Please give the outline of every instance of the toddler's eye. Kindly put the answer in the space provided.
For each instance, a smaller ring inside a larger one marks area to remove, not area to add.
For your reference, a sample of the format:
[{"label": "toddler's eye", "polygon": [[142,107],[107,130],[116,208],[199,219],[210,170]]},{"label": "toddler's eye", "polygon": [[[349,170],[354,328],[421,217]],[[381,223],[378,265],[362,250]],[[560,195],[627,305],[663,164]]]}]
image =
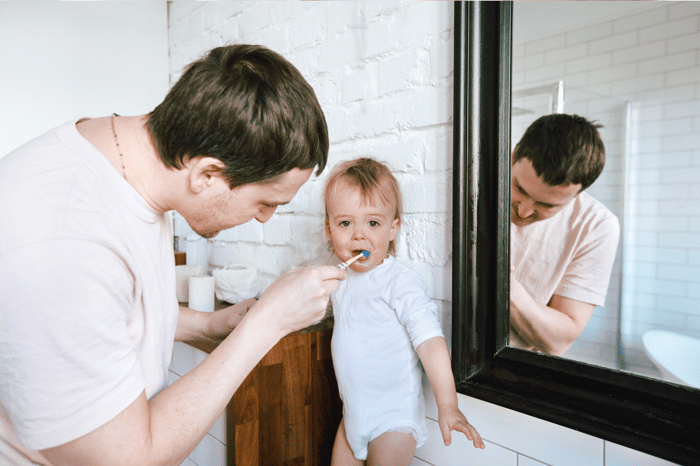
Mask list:
[{"label": "toddler's eye", "polygon": [[350,225],[350,222],[348,221],[341,221],[339,224],[339,226],[346,227]]},{"label": "toddler's eye", "polygon": [[379,226],[379,222],[372,220],[373,221],[369,221],[368,223],[370,227],[374,227]]}]

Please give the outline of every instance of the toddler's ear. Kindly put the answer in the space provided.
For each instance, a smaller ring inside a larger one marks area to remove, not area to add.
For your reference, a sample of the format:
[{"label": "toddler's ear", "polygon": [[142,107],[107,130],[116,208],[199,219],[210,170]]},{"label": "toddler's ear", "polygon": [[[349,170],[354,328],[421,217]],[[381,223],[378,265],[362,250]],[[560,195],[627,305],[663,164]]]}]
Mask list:
[{"label": "toddler's ear", "polygon": [[400,219],[397,218],[393,220],[390,232],[390,241],[394,240],[400,228],[401,224]]},{"label": "toddler's ear", "polygon": [[329,241],[330,243],[331,239],[331,235],[330,226],[328,221],[326,221],[325,224],[325,229],[324,229],[326,237]]}]

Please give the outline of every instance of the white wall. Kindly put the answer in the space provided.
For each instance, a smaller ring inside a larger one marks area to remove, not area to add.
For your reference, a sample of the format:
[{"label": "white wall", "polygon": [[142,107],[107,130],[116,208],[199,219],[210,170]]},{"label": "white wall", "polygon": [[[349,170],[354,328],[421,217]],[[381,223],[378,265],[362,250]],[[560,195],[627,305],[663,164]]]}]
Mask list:
[{"label": "white wall", "polygon": [[0,157],[51,128],[81,116],[106,116],[114,112],[125,115],[146,114],[161,101],[168,89],[167,5],[165,1],[135,2],[100,2],[0,1],[0,112]]},{"label": "white wall", "polygon": [[[433,298],[444,311],[444,323],[450,324],[451,274],[451,182],[453,2],[396,2],[175,2],[170,4],[170,64],[173,80],[179,76],[183,66],[213,46],[232,42],[261,43],[279,52],[295,64],[314,87],[327,118],[331,141],[330,164],[368,154],[388,162],[396,173],[406,199],[406,219],[401,232],[397,257],[419,271],[428,283]],[[435,403],[431,401],[427,420],[432,433],[428,443],[417,451],[414,465],[454,466],[459,465],[529,466],[542,465],[582,466],[665,465],[669,463],[560,426],[461,395],[460,406],[485,439],[487,449],[477,451],[456,434],[452,446],[444,447],[437,428]],[[311,179],[292,202],[265,224],[252,223],[229,230],[210,241],[209,261],[211,266],[223,266],[231,262],[244,262],[273,277],[295,264],[315,262],[324,257],[324,247],[321,191],[325,172],[320,179]],[[224,442],[219,423],[186,463],[204,466],[223,464]],[[172,369],[173,379],[184,374],[204,355],[183,346],[177,346]],[[192,231],[182,221],[176,222],[176,235],[185,236]]]}]

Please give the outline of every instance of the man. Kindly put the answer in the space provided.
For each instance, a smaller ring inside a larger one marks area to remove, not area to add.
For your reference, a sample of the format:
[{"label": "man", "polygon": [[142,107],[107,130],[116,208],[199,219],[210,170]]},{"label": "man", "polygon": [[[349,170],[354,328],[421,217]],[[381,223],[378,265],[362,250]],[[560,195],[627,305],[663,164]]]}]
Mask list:
[{"label": "man", "polygon": [[585,327],[597,305],[604,305],[619,236],[619,221],[607,208],[583,191],[597,179],[605,165],[605,150],[596,125],[577,115],[551,114],[540,118],[530,125],[512,153],[511,186],[511,279],[510,312],[511,345],[554,355],[563,355]]},{"label": "man", "polygon": [[[240,45],[216,48],[190,66],[155,111],[143,116],[81,119],[52,130],[0,160],[0,390],[0,463],[70,465],[179,465],[207,433],[240,384],[260,359],[285,335],[322,319],[330,296],[346,273],[330,266],[296,269],[284,274],[259,297],[215,313],[202,313],[177,306],[172,241],[167,211],[178,211],[198,234],[207,237],[253,219],[266,223],[277,207],[289,202],[318,166],[318,175],[327,162],[328,140],[325,119],[312,89],[295,68],[279,55],[261,46]],[[197,339],[222,342],[206,360],[171,386],[166,386],[173,341]]]}]

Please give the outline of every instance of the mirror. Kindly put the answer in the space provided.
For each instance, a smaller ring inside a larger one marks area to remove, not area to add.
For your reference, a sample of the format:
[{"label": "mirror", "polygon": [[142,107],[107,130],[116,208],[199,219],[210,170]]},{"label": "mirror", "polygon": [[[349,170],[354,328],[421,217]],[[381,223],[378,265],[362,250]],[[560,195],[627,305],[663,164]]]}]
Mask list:
[{"label": "mirror", "polygon": [[[511,89],[518,90],[520,76],[513,73],[512,65],[518,57],[512,41],[513,2],[455,2],[453,146],[453,233],[452,360],[457,388],[460,393],[539,418],[679,464],[695,464],[700,456],[700,389],[598,364],[529,351],[509,346],[510,230],[510,160],[512,140],[519,137],[510,131],[514,121],[523,114],[515,104],[520,95],[511,96]],[[663,120],[673,107],[677,113],[694,111],[698,108],[697,53],[696,48],[683,71],[665,73],[663,81],[673,80],[693,96],[672,107],[658,108]],[[687,3],[649,2],[646,21],[636,18],[638,25],[659,19],[653,8],[668,7],[663,20],[671,20],[697,6]],[[698,163],[697,138],[673,138],[678,153]],[[662,56],[634,67],[650,71],[670,66],[669,58]],[[552,69],[543,63],[534,68],[544,71],[540,85],[559,84],[557,78],[551,79]],[[643,89],[617,77],[615,83],[635,95]],[[692,39],[674,42],[674,47],[698,46],[696,29]],[[639,135],[653,137],[651,126],[640,126]],[[567,88],[581,88],[571,79],[564,81],[565,105]],[[697,197],[697,183],[686,181],[686,188]],[[609,103],[613,108],[619,101],[635,103],[618,95]],[[582,88],[576,92],[602,94],[599,89]],[[547,2],[554,12],[566,2]],[[668,196],[676,192],[675,183],[665,189]],[[664,90],[651,95],[656,99],[668,95]],[[596,8],[600,3],[580,3],[588,8]],[[651,46],[661,40],[659,28]],[[674,171],[674,182],[686,172]],[[639,290],[629,291],[630,297],[639,296]],[[535,21],[529,26],[537,30],[541,23]],[[693,276],[690,265],[683,276]],[[568,45],[563,54],[574,54]],[[657,157],[657,162],[668,161],[668,157]],[[654,189],[644,188],[637,191],[650,193]],[[693,126],[697,132],[697,117],[693,117]],[[624,268],[632,261],[623,258]],[[608,151],[613,152],[615,144],[609,144]],[[662,148],[649,146],[649,152]],[[593,35],[601,33],[592,26]],[[657,233],[656,238],[671,236]],[[636,186],[628,179],[626,186]],[[511,119],[511,98],[514,108]]]},{"label": "mirror", "polygon": [[[515,2],[513,6],[512,102],[511,150],[529,125],[540,116],[552,113],[577,114],[602,125],[599,131],[606,148],[606,164],[601,176],[584,192],[600,202],[619,219],[620,239],[604,304],[596,307],[587,325],[562,357],[700,388],[700,358],[686,356],[700,350],[700,114],[700,82],[698,26],[699,2],[598,2],[593,5],[580,2]],[[521,263],[522,274],[535,269]]]}]

